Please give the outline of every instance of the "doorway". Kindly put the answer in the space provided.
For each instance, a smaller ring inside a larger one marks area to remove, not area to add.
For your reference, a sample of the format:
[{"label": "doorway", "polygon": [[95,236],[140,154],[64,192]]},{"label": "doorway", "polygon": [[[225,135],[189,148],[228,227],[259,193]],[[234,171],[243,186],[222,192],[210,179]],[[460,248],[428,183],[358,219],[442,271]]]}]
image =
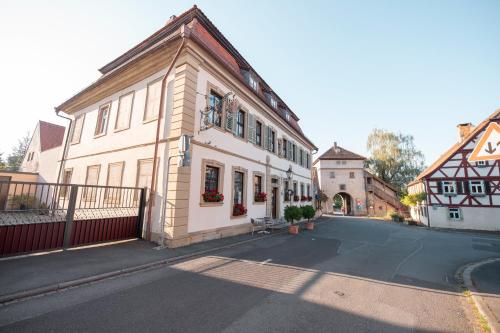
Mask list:
[{"label": "doorway", "polygon": [[271,193],[271,214],[273,219],[276,219],[277,217],[277,205],[278,189],[277,187],[273,187]]}]

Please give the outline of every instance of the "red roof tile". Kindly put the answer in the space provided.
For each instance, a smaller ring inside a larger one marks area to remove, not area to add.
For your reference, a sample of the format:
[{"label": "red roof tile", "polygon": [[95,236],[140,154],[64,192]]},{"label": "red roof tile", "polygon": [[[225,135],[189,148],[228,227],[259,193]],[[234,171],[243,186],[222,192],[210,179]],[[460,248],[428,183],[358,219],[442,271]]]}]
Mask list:
[{"label": "red roof tile", "polygon": [[62,145],[65,131],[65,127],[58,125],[42,121],[39,121],[40,143],[40,148],[42,152],[46,150],[54,148]]}]

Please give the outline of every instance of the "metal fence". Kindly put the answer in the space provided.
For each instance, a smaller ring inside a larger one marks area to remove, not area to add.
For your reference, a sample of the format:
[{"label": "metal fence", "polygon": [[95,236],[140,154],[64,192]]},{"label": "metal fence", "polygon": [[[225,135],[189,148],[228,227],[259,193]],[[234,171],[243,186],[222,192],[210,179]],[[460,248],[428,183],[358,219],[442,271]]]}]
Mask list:
[{"label": "metal fence", "polygon": [[143,188],[43,183],[9,181],[0,183],[0,255],[51,249],[53,248],[66,247],[137,237],[141,236],[146,191]]}]

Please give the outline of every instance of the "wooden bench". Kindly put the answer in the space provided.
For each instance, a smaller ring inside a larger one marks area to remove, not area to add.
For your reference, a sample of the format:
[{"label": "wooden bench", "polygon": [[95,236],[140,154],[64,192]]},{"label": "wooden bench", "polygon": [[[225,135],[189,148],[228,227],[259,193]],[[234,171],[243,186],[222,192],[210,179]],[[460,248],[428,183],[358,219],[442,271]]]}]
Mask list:
[{"label": "wooden bench", "polygon": [[252,228],[252,236],[257,228],[261,228],[261,230],[257,233],[267,233],[265,234],[271,233],[267,230],[270,229],[280,229],[287,226],[289,224],[283,219],[273,219],[269,217],[265,217],[261,218],[251,218]]}]

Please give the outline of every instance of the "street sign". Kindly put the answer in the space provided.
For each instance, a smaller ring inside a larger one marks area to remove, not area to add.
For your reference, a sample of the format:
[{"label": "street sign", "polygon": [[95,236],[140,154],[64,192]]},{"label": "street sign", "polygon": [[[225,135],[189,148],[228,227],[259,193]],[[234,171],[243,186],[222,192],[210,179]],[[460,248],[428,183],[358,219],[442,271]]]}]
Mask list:
[{"label": "street sign", "polygon": [[496,160],[500,159],[500,124],[493,122],[488,125],[485,132],[476,146],[469,157],[469,161],[473,162],[478,161],[492,160]]}]

